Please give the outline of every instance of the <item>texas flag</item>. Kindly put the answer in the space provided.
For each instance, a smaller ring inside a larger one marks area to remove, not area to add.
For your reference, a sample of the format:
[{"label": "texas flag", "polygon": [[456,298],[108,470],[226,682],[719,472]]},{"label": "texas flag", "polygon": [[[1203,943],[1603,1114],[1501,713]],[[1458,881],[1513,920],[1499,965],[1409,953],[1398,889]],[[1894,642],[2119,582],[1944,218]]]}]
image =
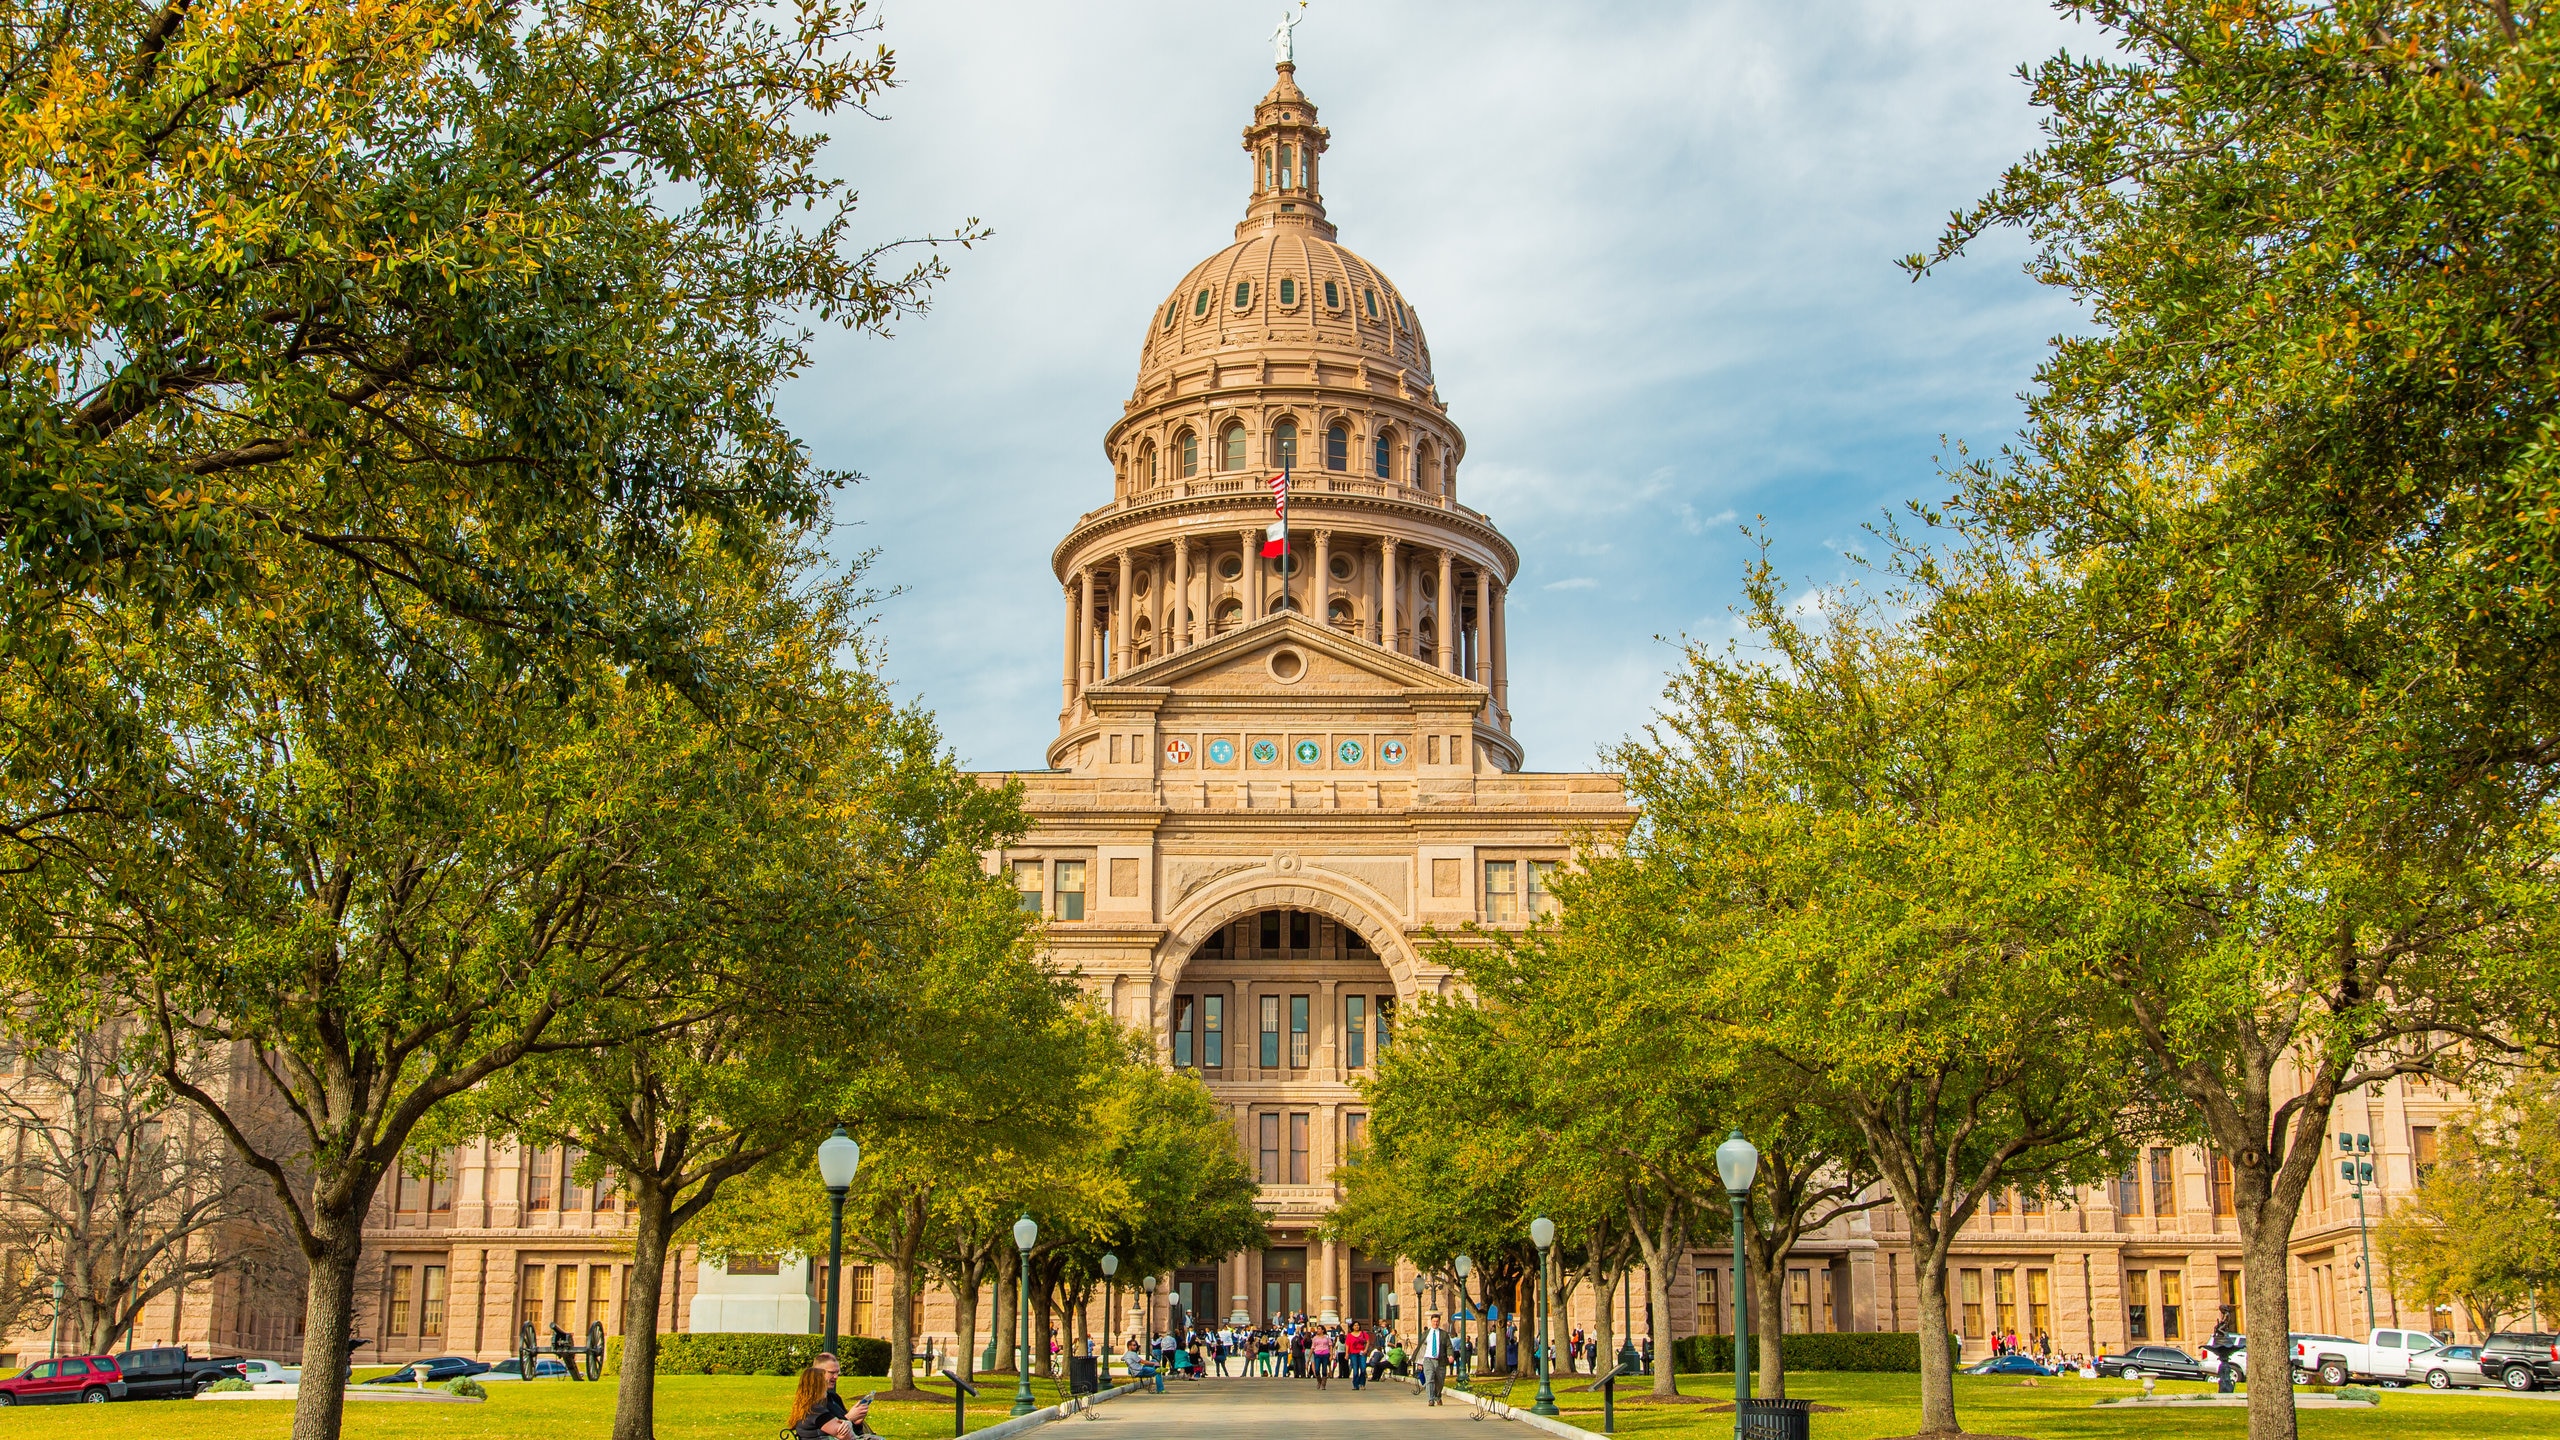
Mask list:
[{"label": "texas flag", "polygon": [[1287,502],[1289,486],[1289,472],[1285,469],[1268,481],[1274,497],[1274,509],[1278,519],[1268,527],[1261,554],[1264,558],[1277,558],[1287,553]]}]

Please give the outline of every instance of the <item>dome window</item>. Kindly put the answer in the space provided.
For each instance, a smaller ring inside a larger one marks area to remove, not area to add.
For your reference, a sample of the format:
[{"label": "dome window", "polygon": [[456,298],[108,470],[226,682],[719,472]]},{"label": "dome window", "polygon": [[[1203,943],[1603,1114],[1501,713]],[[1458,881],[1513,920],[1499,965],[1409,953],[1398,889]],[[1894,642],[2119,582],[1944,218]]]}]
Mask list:
[{"label": "dome window", "polygon": [[1294,469],[1296,464],[1298,432],[1294,422],[1283,420],[1275,428],[1273,434],[1274,463],[1283,469]]},{"label": "dome window", "polygon": [[1364,287],[1363,294],[1365,308],[1370,319],[1375,320],[1379,318],[1379,313],[1375,291],[1371,288]]},{"label": "dome window", "polygon": [[1240,577],[1243,570],[1243,563],[1240,555],[1231,553],[1222,556],[1217,563],[1217,572],[1222,579],[1231,581]]},{"label": "dome window", "polygon": [[1356,563],[1351,555],[1337,551],[1329,560],[1329,568],[1332,579],[1347,583],[1355,577]]},{"label": "dome window", "polygon": [[1169,331],[1174,327],[1179,311],[1178,299],[1169,302],[1164,316],[1162,328]]},{"label": "dome window", "polygon": [[1382,431],[1376,438],[1374,444],[1374,473],[1378,479],[1392,479],[1392,446],[1391,437]]},{"label": "dome window", "polygon": [[1252,285],[1250,281],[1239,281],[1235,287],[1234,307],[1240,311],[1249,307],[1251,301]]},{"label": "dome window", "polygon": [[1284,189],[1293,188],[1293,146],[1283,144],[1279,148],[1279,186]]},{"label": "dome window", "polygon": [[1151,442],[1142,449],[1143,472],[1146,483],[1151,488],[1158,484],[1160,479],[1159,464],[1159,454]]},{"label": "dome window", "polygon": [[1284,307],[1293,306],[1297,299],[1295,282],[1293,278],[1284,277],[1279,283],[1279,303]]},{"label": "dome window", "polygon": [[1324,283],[1323,293],[1324,297],[1324,303],[1327,308],[1339,310],[1340,306],[1339,294],[1336,282],[1329,280]]},{"label": "dome window", "polygon": [[1199,455],[1199,443],[1197,435],[1186,428],[1178,437],[1179,463],[1179,475],[1185,479],[1198,475]]},{"label": "dome window", "polygon": [[1327,430],[1325,445],[1325,467],[1331,472],[1347,472],[1348,436],[1344,426],[1334,425]]},{"label": "dome window", "polygon": [[1195,300],[1194,312],[1195,316],[1205,316],[1209,307],[1211,292],[1209,288],[1202,288],[1198,293]]},{"label": "dome window", "polygon": [[1222,446],[1221,469],[1227,471],[1240,471],[1246,468],[1246,433],[1242,424],[1233,424],[1222,434]]}]

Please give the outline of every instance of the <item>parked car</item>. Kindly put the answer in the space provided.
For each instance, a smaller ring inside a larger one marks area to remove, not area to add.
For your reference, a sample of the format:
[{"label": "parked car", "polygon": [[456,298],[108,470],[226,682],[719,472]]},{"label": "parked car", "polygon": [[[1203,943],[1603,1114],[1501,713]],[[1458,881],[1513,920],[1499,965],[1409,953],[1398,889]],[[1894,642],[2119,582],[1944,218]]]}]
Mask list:
[{"label": "parked car", "polygon": [[1965,1368],[1962,1373],[1973,1375],[2003,1375],[2054,1376],[2061,1372],[2044,1366],[2027,1354],[2011,1353],[1987,1358]]},{"label": "parked car", "polygon": [[[557,1359],[539,1356],[533,1378],[565,1378],[570,1375],[567,1366]],[[523,1377],[520,1357],[509,1357],[488,1368],[485,1373],[494,1378],[519,1379]]]},{"label": "parked car", "polygon": [[2304,1337],[2294,1343],[2293,1364],[2296,1372],[2309,1371],[2322,1385],[2334,1387],[2362,1379],[2399,1385],[2424,1376],[2428,1357],[2443,1346],[2427,1332],[2382,1328],[2373,1330],[2365,1343],[2331,1337]]},{"label": "parked car", "polygon": [[2428,1357],[2422,1377],[2429,1388],[2441,1391],[2453,1388],[2475,1388],[2499,1383],[2483,1373],[2478,1362],[2481,1346],[2444,1346]]},{"label": "parked car", "polygon": [[451,1379],[489,1373],[492,1367],[487,1364],[461,1356],[443,1356],[421,1361],[404,1362],[389,1373],[369,1379],[362,1383],[374,1385],[412,1383],[416,1378],[416,1367],[423,1365],[429,1370],[426,1378],[429,1383],[439,1383]]},{"label": "parked car", "polygon": [[2128,1348],[2123,1354],[2099,1356],[2093,1365],[2101,1377],[2139,1378],[2144,1377],[2197,1380],[2211,1378],[2195,1358],[2175,1347],[2162,1345],[2139,1345]]},{"label": "parked car", "polygon": [[299,1367],[287,1367],[276,1362],[260,1359],[244,1360],[244,1376],[253,1386],[273,1384],[298,1384],[302,1373]]},{"label": "parked car", "polygon": [[2485,1376],[2513,1391],[2530,1391],[2547,1384],[2560,1384],[2560,1336],[2547,1332],[2502,1332],[2490,1335],[2480,1348],[2478,1363]]},{"label": "parked car", "polygon": [[2227,1334],[2222,1337],[2224,1343],[2217,1347],[2210,1339],[2198,1347],[2198,1362],[2207,1380],[2218,1380],[2220,1363],[2227,1354],[2232,1379],[2236,1383],[2246,1381],[2246,1339],[2244,1335]]},{"label": "parked car", "polygon": [[55,1403],[97,1403],[126,1398],[127,1386],[115,1357],[107,1355],[87,1355],[43,1361],[30,1366],[15,1377],[0,1380],[0,1405]]},{"label": "parked car", "polygon": [[222,1379],[246,1378],[245,1360],[240,1357],[196,1357],[182,1347],[154,1347],[123,1352],[116,1357],[132,1399],[192,1398]]}]

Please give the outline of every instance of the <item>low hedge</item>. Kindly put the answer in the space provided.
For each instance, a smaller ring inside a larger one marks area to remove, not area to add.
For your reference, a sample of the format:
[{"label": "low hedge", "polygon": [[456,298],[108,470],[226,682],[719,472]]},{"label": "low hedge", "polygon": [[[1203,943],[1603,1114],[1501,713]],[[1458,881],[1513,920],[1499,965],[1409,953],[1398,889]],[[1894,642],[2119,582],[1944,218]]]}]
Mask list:
[{"label": "low hedge", "polygon": [[[813,1334],[713,1333],[660,1333],[655,1368],[657,1374],[703,1374],[798,1375],[823,1349],[823,1337]],[[886,1376],[889,1369],[889,1342],[875,1337],[840,1336],[837,1351],[844,1374],[855,1376]],[[606,1372],[619,1374],[623,1339],[617,1336],[607,1338]]]},{"label": "low hedge", "polygon": [[[1837,1332],[1788,1334],[1780,1338],[1781,1357],[1788,1372],[1818,1372],[1918,1373],[1920,1366],[1919,1336],[1912,1332]],[[1730,1334],[1686,1337],[1675,1341],[1675,1366],[1681,1373],[1729,1373],[1734,1369]],[[1960,1354],[1960,1345],[1951,1344],[1951,1351]]]}]

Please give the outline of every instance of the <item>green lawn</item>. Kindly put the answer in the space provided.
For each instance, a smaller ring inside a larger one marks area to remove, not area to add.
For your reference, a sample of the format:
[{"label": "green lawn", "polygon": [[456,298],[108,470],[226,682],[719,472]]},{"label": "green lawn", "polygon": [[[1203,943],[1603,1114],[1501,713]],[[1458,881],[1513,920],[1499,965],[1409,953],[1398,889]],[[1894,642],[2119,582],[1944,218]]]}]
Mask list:
[{"label": "green lawn", "polygon": [[[2036,1440],[2113,1440],[2137,1436],[2184,1440],[2245,1436],[2246,1417],[2243,1409],[2174,1410],[2096,1407],[2098,1399],[2140,1393],[2135,1381],[2042,1379],[2029,1386],[2014,1377],[1958,1377],[1956,1381],[1959,1422],[1971,1432],[2028,1436]],[[2428,1440],[2515,1440],[2536,1436],[2560,1436],[2560,1402],[2484,1391],[2441,1394],[2420,1390],[2385,1390],[2380,1405],[2370,1411],[2304,1410],[2299,1425],[2305,1440],[2378,1440],[2423,1436]],[[1842,1413],[1813,1415],[1813,1440],[1867,1440],[1912,1434],[1919,1429],[1918,1378],[1911,1375],[1808,1373],[1789,1377],[1789,1396],[1839,1407]],[[1624,1403],[1630,1387],[1621,1385],[1616,1433],[1654,1439],[1727,1437],[1733,1433],[1733,1415],[1701,1406]],[[1600,1395],[1560,1389],[1558,1402],[1565,1421],[1595,1432],[1601,1427]],[[1734,1382],[1730,1374],[1681,1376],[1682,1393],[1729,1402]],[[2211,1385],[2160,1382],[2157,1394],[2210,1393]],[[1535,1381],[1516,1386],[1510,1400],[1525,1407],[1535,1396]]]},{"label": "green lawn", "polygon": [[[530,1383],[491,1381],[488,1401],[477,1405],[431,1405],[373,1402],[348,1404],[344,1432],[349,1440],[583,1440],[608,1434],[613,1402],[613,1385],[549,1380]],[[14,1408],[5,1424],[9,1435],[85,1440],[127,1435],[157,1440],[279,1440],[290,1432],[290,1401],[146,1401],[105,1406],[65,1405]],[[659,1380],[656,1432],[660,1440],[771,1440],[782,1424],[794,1381],[786,1376],[665,1376]],[[951,1435],[951,1406],[947,1401],[874,1406],[871,1427],[894,1440],[924,1440]],[[1012,1377],[989,1375],[979,1381],[981,1396],[969,1404],[968,1423],[973,1431],[1007,1418],[1014,1391]],[[846,1376],[838,1388],[850,1400],[886,1380]],[[1034,1380],[1035,1399],[1043,1406],[1060,1399],[1056,1383]],[[931,1388],[947,1396],[948,1386],[937,1380]]]}]

